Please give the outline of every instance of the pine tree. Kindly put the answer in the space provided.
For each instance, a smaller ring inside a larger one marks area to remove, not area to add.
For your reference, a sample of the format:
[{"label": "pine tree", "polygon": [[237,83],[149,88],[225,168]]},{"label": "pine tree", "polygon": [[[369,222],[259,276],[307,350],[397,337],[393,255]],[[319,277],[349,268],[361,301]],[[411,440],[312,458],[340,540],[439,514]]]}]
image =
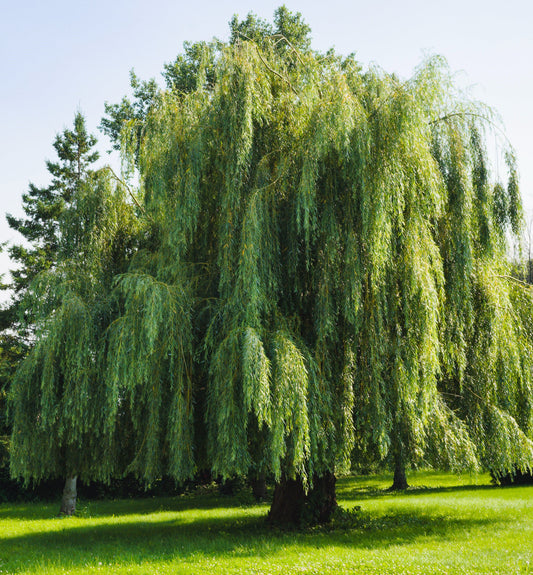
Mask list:
[{"label": "pine tree", "polygon": [[[18,342],[16,347],[27,350],[32,345],[35,322],[39,320],[35,315],[32,303],[32,299],[29,295],[32,283],[42,274],[49,272],[57,265],[62,238],[60,223],[65,211],[69,209],[81,188],[93,173],[93,166],[100,155],[94,149],[97,142],[96,138],[88,133],[82,112],[76,112],[72,129],[66,129],[57,135],[53,143],[57,158],[56,162],[46,161],[46,167],[53,180],[49,186],[40,188],[30,183],[28,192],[23,195],[23,208],[26,218],[16,218],[8,213],[6,217],[10,227],[20,233],[25,239],[25,243],[12,245],[8,249],[11,260],[17,267],[11,270],[12,281],[4,287],[12,290],[12,296],[6,307],[1,310],[1,328],[6,337],[15,338]],[[9,335],[14,331],[16,335]]]},{"label": "pine tree", "polygon": [[92,173],[94,164],[100,155],[94,149],[97,142],[96,138],[87,132],[85,118],[81,112],[76,112],[72,129],[66,129],[55,137],[53,146],[57,154],[57,162],[46,161],[47,169],[53,179],[49,186],[40,188],[30,183],[28,192],[23,195],[23,208],[26,217],[19,219],[7,213],[6,218],[11,228],[20,233],[26,240],[25,244],[17,244],[9,247],[10,259],[18,266],[11,271],[12,281],[9,287],[15,292],[11,305],[11,320],[16,321],[16,309],[29,285],[38,274],[49,269],[54,265],[60,240],[59,229],[59,221],[62,213],[70,204],[74,196],[87,177]]}]

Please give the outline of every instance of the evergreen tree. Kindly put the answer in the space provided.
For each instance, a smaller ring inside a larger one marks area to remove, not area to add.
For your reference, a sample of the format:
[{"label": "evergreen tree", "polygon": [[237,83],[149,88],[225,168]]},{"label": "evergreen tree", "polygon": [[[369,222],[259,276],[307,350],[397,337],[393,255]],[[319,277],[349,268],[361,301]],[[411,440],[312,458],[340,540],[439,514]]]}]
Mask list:
[{"label": "evergreen tree", "polygon": [[94,149],[97,139],[88,133],[84,117],[81,112],[76,112],[72,129],[66,129],[57,135],[53,143],[58,161],[46,161],[46,167],[53,180],[49,186],[40,188],[30,183],[29,190],[23,197],[23,208],[26,218],[16,218],[8,213],[6,217],[10,227],[21,234],[25,238],[25,243],[12,245],[8,249],[11,260],[17,267],[11,271],[12,281],[4,287],[13,291],[11,299],[1,311],[1,329],[5,338],[17,340],[16,349],[27,350],[33,341],[28,332],[33,332],[37,318],[30,293],[32,283],[42,274],[54,269],[57,264],[62,237],[60,222],[65,210],[69,209],[81,188],[93,173],[93,165],[100,155]]},{"label": "evergreen tree", "polygon": [[98,152],[93,149],[97,141],[95,137],[87,132],[85,119],[81,112],[76,112],[72,129],[66,129],[55,137],[53,146],[57,154],[57,162],[46,161],[47,169],[53,179],[49,186],[40,188],[30,183],[29,190],[23,197],[23,208],[26,217],[20,218],[7,214],[6,218],[11,228],[20,233],[26,240],[25,244],[17,244],[9,247],[10,259],[18,266],[11,271],[12,281],[9,287],[15,292],[11,304],[11,320],[16,321],[16,309],[29,285],[40,272],[50,269],[55,263],[60,239],[59,222],[62,212],[69,206],[74,196],[87,177],[92,173],[94,164],[99,157]]}]

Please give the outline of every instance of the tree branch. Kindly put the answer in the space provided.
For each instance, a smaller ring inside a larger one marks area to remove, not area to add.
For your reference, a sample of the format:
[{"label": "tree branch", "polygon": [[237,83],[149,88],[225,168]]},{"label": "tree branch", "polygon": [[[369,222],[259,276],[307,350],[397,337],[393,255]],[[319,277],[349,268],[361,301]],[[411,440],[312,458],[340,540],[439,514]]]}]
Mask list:
[{"label": "tree branch", "polygon": [[442,121],[446,121],[452,118],[457,117],[461,117],[468,116],[480,119],[489,124],[493,128],[501,134],[508,145],[512,148],[512,144],[507,136],[501,126],[500,126],[488,117],[478,113],[464,111],[466,112],[452,112],[441,117],[435,119],[428,122],[429,125],[432,125]]},{"label": "tree branch", "polygon": [[497,278],[510,280],[520,285],[529,289],[533,288],[533,285],[529,284],[526,282],[512,276],[507,275],[503,275],[493,274],[493,277],[497,277]]},{"label": "tree branch", "polygon": [[298,92],[295,89],[292,85],[289,79],[285,77],[281,74],[270,67],[262,55],[258,45],[255,41],[247,36],[241,32],[239,32],[240,36],[241,36],[248,41],[252,43],[255,47],[258,55],[260,59],[263,64],[271,73],[275,75],[288,84],[291,89],[295,95],[299,96]]},{"label": "tree branch", "polygon": [[304,63],[299,52],[284,35],[283,35],[279,33],[277,34],[272,35],[272,38],[278,38],[278,42],[283,39],[295,54],[302,65],[304,64]]},{"label": "tree branch", "polygon": [[140,209],[142,213],[150,219],[152,219],[147,213],[143,206],[139,202],[126,182],[125,182],[120,178],[118,176],[110,166],[106,165],[101,169],[109,171],[113,178],[118,182],[125,187],[127,191],[131,198],[139,209]]}]

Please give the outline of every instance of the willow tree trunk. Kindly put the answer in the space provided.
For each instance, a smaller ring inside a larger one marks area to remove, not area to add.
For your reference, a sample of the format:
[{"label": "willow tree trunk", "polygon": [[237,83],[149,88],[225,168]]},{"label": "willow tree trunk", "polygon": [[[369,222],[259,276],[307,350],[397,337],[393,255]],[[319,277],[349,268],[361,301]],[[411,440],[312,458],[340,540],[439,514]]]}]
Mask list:
[{"label": "willow tree trunk", "polygon": [[59,515],[66,516],[71,516],[75,513],[76,509],[77,489],[77,476],[71,476],[66,478],[62,496],[61,505]]},{"label": "willow tree trunk", "polygon": [[406,467],[405,462],[403,458],[400,454],[397,454],[394,459],[394,473],[393,484],[390,489],[392,491],[401,490],[406,490],[409,486],[406,477]]},{"label": "willow tree trunk", "polygon": [[337,506],[335,484],[336,486],[336,477],[334,473],[328,472],[319,477],[315,476],[313,480],[313,488],[308,494],[306,503],[310,510],[312,518],[312,523],[324,524],[329,522],[333,513]]},{"label": "willow tree trunk", "polygon": [[297,527],[307,524],[320,524],[327,523],[331,518],[333,512],[337,506],[335,488],[336,479],[334,473],[328,472],[321,476],[313,477],[313,488],[306,494],[301,478],[293,479],[283,479],[276,485],[271,507],[267,519],[269,523],[286,527]]},{"label": "willow tree trunk", "polygon": [[299,479],[287,479],[283,478],[276,484],[272,502],[267,519],[269,523],[288,527],[293,526],[298,526],[302,523],[304,505],[306,497],[302,481]]}]

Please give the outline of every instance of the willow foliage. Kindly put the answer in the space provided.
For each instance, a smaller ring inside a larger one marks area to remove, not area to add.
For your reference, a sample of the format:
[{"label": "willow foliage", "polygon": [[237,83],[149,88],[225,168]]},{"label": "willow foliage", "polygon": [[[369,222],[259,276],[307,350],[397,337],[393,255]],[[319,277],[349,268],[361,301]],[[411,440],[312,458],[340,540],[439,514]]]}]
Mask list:
[{"label": "willow foliage", "polygon": [[107,479],[116,471],[116,444],[108,426],[109,412],[103,408],[108,402],[107,390],[103,384],[103,335],[117,309],[112,291],[113,278],[124,266],[133,247],[131,235],[136,226],[132,209],[125,200],[125,190],[116,184],[108,171],[102,171],[91,176],[80,186],[60,222],[60,252],[56,266],[38,276],[28,291],[24,305],[30,306],[37,320],[34,346],[17,371],[10,392],[10,406],[13,425],[11,451],[11,474],[26,480],[79,475],[85,478]]},{"label": "willow foliage", "polygon": [[[158,242],[153,251],[163,265],[127,277],[127,303],[135,292],[140,302],[125,310],[124,332],[111,347],[116,384],[125,378],[149,392],[158,369],[180,382],[188,365],[191,377],[175,388],[183,395],[185,388],[203,412],[180,420],[180,448],[191,456],[175,476],[181,478],[194,470],[194,455],[220,475],[245,474],[255,469],[302,478],[349,466],[355,444],[410,462],[425,460],[451,466],[531,464],[529,431],[513,411],[529,392],[529,367],[521,359],[530,336],[519,337],[515,320],[500,310],[510,293],[510,283],[491,276],[505,275],[498,266],[504,255],[507,229],[517,232],[521,215],[511,155],[509,187],[492,184],[482,136],[494,121],[491,111],[465,99],[455,88],[445,62],[439,58],[428,59],[406,83],[376,68],[364,73],[353,59],[296,50],[282,38],[255,43],[243,35],[210,57],[210,85],[199,80],[194,91],[166,91],[146,121],[139,166],[148,214],[157,222]],[[157,300],[143,291],[165,283]],[[474,403],[468,389],[485,397],[483,409]],[[503,461],[492,453],[502,447],[509,456]],[[154,423],[154,432],[165,434],[164,426]],[[514,398],[505,404],[503,389]],[[142,343],[147,333],[159,334]]]}]

